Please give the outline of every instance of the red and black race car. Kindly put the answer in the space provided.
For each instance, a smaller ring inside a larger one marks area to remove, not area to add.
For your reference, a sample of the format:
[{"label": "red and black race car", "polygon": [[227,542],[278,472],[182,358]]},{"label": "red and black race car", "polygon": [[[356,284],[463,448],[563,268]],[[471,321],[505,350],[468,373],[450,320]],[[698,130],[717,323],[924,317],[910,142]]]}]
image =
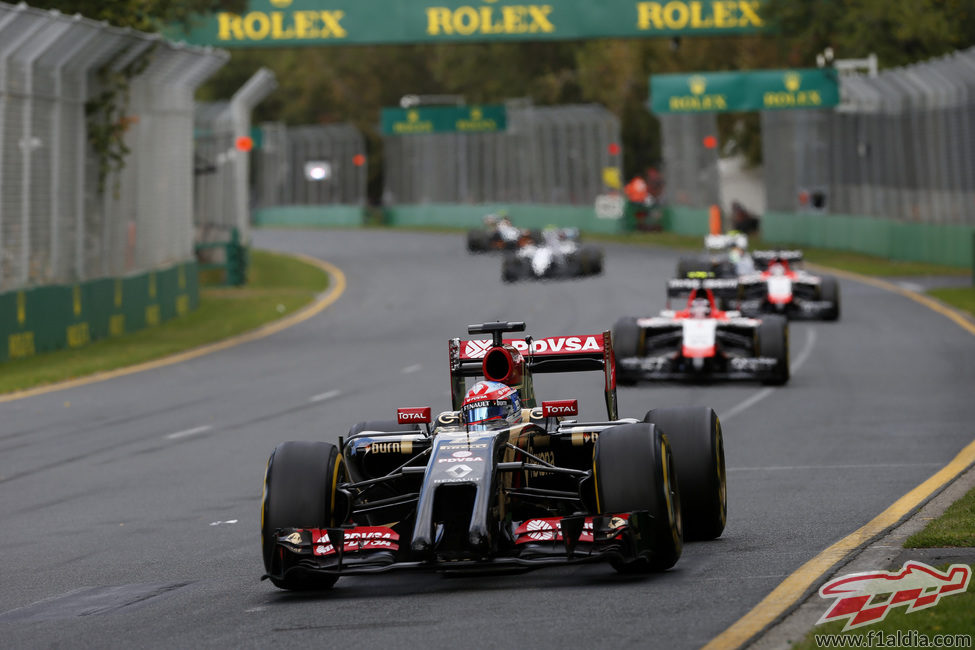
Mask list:
[{"label": "red and black race car", "polygon": [[[648,411],[642,419],[618,417],[611,333],[531,339],[503,339],[504,332],[524,331],[524,322],[500,322],[471,326],[470,334],[488,334],[490,339],[449,340],[452,407],[432,418],[430,406],[397,409],[397,420],[360,422],[336,445],[326,442],[285,442],[276,447],[268,460],[261,508],[264,575],[280,588],[293,590],[329,588],[341,576],[397,570],[422,570],[449,573],[523,570],[554,565],[606,561],[623,574],[662,571],[677,563],[685,539],[713,539],[723,532],[726,516],[725,470],[721,424],[711,408],[663,408]],[[577,399],[536,402],[532,378],[536,373],[602,370],[607,419],[594,422],[577,421]],[[468,378],[484,378],[468,386]]]},{"label": "red and black race car", "polygon": [[757,272],[739,275],[740,297],[740,310],[747,315],[779,314],[796,319],[818,319],[836,321],[840,314],[840,293],[836,278],[829,276],[816,276],[798,267],[804,258],[800,250],[762,250],[751,252]]},{"label": "red and black race car", "polygon": [[[634,383],[640,380],[682,380],[703,381],[726,380],[757,380],[767,384],[781,385],[788,381],[790,374],[788,338],[788,322],[783,316],[771,314],[756,318],[745,317],[738,311],[721,309],[719,297],[727,304],[739,293],[738,280],[718,278],[698,279],[688,278],[668,280],[668,308],[657,316],[643,318],[623,317],[614,325],[613,334],[618,367],[617,372],[621,383]],[[685,296],[687,300],[686,308],[678,310],[670,310],[670,298]]]}]

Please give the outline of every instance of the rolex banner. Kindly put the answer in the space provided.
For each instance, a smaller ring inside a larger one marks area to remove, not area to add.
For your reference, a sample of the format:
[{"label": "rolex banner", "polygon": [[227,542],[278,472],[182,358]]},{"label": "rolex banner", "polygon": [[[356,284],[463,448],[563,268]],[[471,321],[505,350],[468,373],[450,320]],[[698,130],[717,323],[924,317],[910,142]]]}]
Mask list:
[{"label": "rolex banner", "polygon": [[481,133],[502,132],[506,130],[507,122],[507,113],[504,105],[482,105],[480,106],[426,106],[407,109],[395,108],[383,108],[381,112],[381,130],[384,135],[418,135],[436,133]]},{"label": "rolex banner", "polygon": [[839,104],[838,80],[836,70],[832,68],[805,69],[654,75],[650,77],[651,110],[655,113],[683,113],[827,108]]},{"label": "rolex banner", "polygon": [[198,18],[187,28],[172,26],[165,34],[171,38],[201,45],[232,47],[459,42],[534,40],[561,40],[591,38],[711,35],[757,33],[766,29],[762,14],[763,0],[678,0],[650,1],[628,0],[552,0],[535,3],[500,0],[250,0],[246,13],[219,12]]}]

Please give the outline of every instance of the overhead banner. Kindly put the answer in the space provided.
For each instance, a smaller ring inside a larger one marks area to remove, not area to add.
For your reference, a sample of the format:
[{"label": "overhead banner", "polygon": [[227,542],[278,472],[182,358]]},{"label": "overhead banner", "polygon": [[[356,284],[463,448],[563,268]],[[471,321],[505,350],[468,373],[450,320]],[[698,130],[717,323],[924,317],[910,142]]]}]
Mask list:
[{"label": "overhead banner", "polygon": [[658,1],[614,0],[562,0],[529,4],[491,0],[251,0],[244,14],[221,12],[195,20],[189,31],[174,26],[165,33],[171,38],[201,45],[237,47],[501,41],[532,40],[561,40],[612,37],[659,37],[756,33],[766,29],[761,13],[765,0],[680,0]]},{"label": "overhead banner", "polygon": [[436,133],[488,133],[505,131],[507,126],[506,117],[506,107],[502,105],[482,105],[480,106],[428,106],[405,109],[399,108],[383,108],[381,112],[381,130],[384,135],[418,135]]},{"label": "overhead banner", "polygon": [[803,69],[654,75],[650,77],[651,110],[655,113],[684,113],[826,108],[839,104],[838,76],[834,68]]}]

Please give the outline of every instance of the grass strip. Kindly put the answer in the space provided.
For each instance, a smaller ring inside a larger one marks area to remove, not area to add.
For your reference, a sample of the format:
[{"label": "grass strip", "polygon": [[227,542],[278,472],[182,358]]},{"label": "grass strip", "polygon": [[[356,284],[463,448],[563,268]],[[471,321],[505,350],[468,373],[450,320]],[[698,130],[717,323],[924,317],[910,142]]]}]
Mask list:
[{"label": "grass strip", "polygon": [[970,547],[975,547],[975,487],[963,497],[949,506],[941,516],[929,522],[924,529],[910,536],[904,543],[904,547],[909,548]]},{"label": "grass strip", "polygon": [[289,256],[254,250],[250,254],[249,281],[245,287],[202,287],[200,293],[200,306],[192,312],[156,326],[118,337],[100,340],[82,348],[61,350],[3,363],[0,375],[0,393],[22,390],[140,363],[187,350],[247,332],[301,309],[328,287],[329,276],[321,269]]}]

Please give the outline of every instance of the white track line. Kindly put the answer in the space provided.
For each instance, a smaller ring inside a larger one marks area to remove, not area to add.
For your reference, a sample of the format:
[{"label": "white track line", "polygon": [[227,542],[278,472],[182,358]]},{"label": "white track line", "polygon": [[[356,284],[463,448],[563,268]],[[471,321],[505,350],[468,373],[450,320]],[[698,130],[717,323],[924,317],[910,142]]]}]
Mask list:
[{"label": "white track line", "polygon": [[[721,421],[723,422],[741,413],[774,392],[774,388],[765,388],[735,406],[720,416]],[[810,328],[804,347],[791,365],[790,372],[794,372],[800,369],[810,356],[815,344],[817,338],[815,329]]]},{"label": "white track line", "polygon": [[899,468],[922,467],[941,466],[941,463],[935,462],[927,462],[923,463],[900,463],[876,464],[823,465],[784,466],[750,467],[728,468],[728,471],[783,471],[806,470],[835,470],[858,469],[886,469]]},{"label": "white track line", "polygon": [[410,374],[418,371],[422,369],[422,364],[414,364],[403,368],[401,371],[404,374]]},{"label": "white track line", "polygon": [[331,399],[340,395],[342,391],[336,390],[331,390],[326,392],[319,394],[309,398],[309,402],[319,402]]},{"label": "white track line", "polygon": [[197,427],[165,435],[166,439],[174,440],[206,432],[212,430],[213,427],[209,425],[205,425]]}]

